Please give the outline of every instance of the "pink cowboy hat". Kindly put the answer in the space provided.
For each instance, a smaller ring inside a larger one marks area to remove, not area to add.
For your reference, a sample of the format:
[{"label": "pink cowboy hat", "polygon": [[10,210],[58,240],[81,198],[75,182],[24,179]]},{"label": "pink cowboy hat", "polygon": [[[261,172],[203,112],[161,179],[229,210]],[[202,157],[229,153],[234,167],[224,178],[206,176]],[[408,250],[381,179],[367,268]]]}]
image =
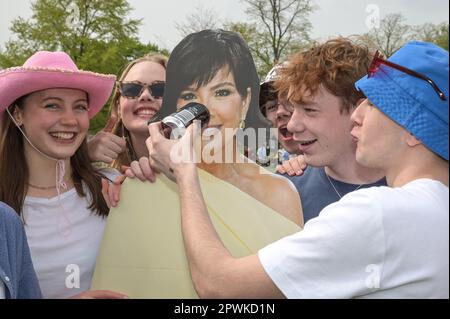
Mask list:
[{"label": "pink cowboy hat", "polygon": [[52,88],[61,88],[78,89],[84,91],[88,94],[89,102],[89,117],[91,118],[100,111],[107,101],[111,93],[115,83],[116,75],[107,75],[79,70],[71,58],[65,52],[57,52],[39,51],[29,58],[22,67],[14,67],[0,71],[0,118],[4,113],[5,109],[11,105],[16,100],[21,97],[34,92]]}]

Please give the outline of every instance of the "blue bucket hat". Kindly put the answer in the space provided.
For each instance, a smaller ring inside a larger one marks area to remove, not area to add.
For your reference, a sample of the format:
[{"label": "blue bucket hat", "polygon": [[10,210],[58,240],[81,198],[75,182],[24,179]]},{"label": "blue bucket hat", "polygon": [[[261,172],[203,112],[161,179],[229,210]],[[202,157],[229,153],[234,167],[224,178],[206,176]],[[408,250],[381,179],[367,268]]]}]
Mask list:
[{"label": "blue bucket hat", "polygon": [[382,64],[377,72],[371,77],[366,76],[354,84],[378,109],[421,141],[426,147],[446,160],[449,161],[449,52],[431,43],[413,41],[408,43],[387,60],[422,74],[433,80],[446,97],[447,101],[441,100],[433,88],[428,82]]}]

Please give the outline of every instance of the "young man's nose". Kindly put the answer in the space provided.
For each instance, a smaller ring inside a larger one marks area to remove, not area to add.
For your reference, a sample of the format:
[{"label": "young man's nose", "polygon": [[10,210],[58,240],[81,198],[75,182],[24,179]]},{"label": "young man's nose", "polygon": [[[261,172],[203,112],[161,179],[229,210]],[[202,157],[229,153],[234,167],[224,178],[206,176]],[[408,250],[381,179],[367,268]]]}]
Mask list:
[{"label": "young man's nose", "polygon": [[364,116],[364,112],[368,102],[365,99],[365,101],[358,105],[351,115],[351,121],[357,125],[361,125]]},{"label": "young man's nose", "polygon": [[288,132],[295,133],[301,132],[305,130],[305,127],[303,121],[303,117],[301,114],[301,112],[294,110],[287,125]]}]

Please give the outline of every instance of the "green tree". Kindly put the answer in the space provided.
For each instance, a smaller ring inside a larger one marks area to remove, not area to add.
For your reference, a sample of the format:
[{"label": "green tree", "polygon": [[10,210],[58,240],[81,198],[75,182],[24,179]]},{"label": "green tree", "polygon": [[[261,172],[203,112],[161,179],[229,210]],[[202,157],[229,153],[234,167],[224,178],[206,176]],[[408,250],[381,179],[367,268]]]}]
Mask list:
[{"label": "green tree", "polygon": [[176,22],[175,27],[183,38],[192,33],[198,32],[207,29],[216,29],[220,24],[220,20],[218,20],[218,13],[214,10],[199,3],[194,9],[192,13],[186,16],[185,22]]},{"label": "green tree", "polygon": [[[0,67],[6,68],[23,64],[26,59],[38,50],[47,50],[51,51],[60,50],[64,51],[70,55],[80,69],[112,74],[119,74],[121,70],[129,61],[152,51],[168,54],[168,52],[151,43],[142,44],[136,36],[142,20],[126,18],[132,9],[127,0],[37,0],[32,3],[32,17],[27,20],[21,17],[13,20],[10,29],[15,38],[5,44],[4,50],[0,50]],[[96,131],[102,128],[108,115],[108,110],[106,106],[99,115],[91,121],[91,131]]]},{"label": "green tree", "polygon": [[448,22],[444,22],[439,24],[428,23],[414,27],[414,39],[429,42],[435,43],[435,44],[440,46],[448,51],[449,49],[449,26]]},{"label": "green tree", "polygon": [[413,26],[405,23],[406,20],[401,13],[387,14],[380,22],[380,27],[372,29],[369,33],[357,36],[358,40],[367,45],[372,49],[379,49],[385,56],[389,57],[394,54],[397,50],[409,41],[416,40],[435,43],[448,51],[449,47],[449,26],[448,22],[443,22],[439,24],[427,23],[420,25]]},{"label": "green tree", "polygon": [[248,43],[254,57],[260,76],[264,76],[272,67],[294,51],[307,45],[310,41],[310,36],[311,24],[309,20],[309,14],[315,9],[311,0],[243,0],[248,6],[246,12],[250,19],[249,22],[239,23],[226,23],[224,27],[229,30],[241,33],[241,34]]},{"label": "green tree", "polygon": [[232,31],[241,34],[241,35],[249,46],[251,52],[260,78],[264,78],[267,73],[269,72],[272,67],[271,63],[265,63],[267,62],[259,57],[259,53],[265,49],[261,47],[263,42],[259,36],[258,36],[256,24],[252,23],[240,22],[226,22],[223,27],[226,30]]},{"label": "green tree", "polygon": [[362,35],[358,38],[370,47],[380,50],[386,57],[390,57],[392,55],[409,40],[412,39],[412,27],[405,23],[406,19],[402,14],[396,13],[386,15],[383,19],[381,19],[379,28],[374,28],[368,33]]},{"label": "green tree", "polygon": [[440,27],[435,39],[434,40],[435,43],[448,51],[449,49],[449,23],[447,22],[445,22],[440,24]]}]

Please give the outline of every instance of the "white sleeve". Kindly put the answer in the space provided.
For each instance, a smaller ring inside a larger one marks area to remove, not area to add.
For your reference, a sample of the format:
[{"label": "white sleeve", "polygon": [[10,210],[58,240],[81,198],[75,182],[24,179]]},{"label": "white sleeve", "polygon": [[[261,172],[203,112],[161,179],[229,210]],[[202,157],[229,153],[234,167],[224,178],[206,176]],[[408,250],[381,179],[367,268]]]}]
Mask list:
[{"label": "white sleeve", "polygon": [[361,190],[347,195],[340,201],[324,208],[318,217],[309,221],[301,232],[282,239],[260,250],[258,254],[260,261],[268,275],[287,298],[351,298],[366,294],[378,288],[376,284],[381,276],[385,249],[381,208],[367,190]]}]

